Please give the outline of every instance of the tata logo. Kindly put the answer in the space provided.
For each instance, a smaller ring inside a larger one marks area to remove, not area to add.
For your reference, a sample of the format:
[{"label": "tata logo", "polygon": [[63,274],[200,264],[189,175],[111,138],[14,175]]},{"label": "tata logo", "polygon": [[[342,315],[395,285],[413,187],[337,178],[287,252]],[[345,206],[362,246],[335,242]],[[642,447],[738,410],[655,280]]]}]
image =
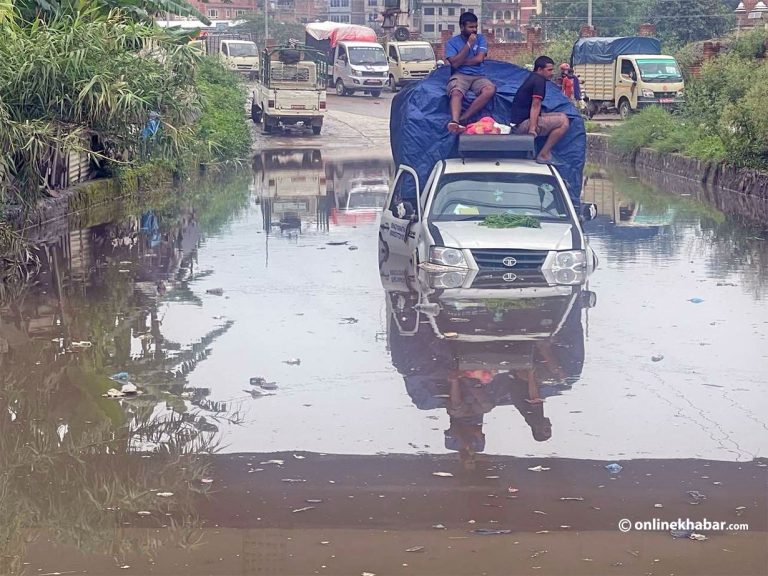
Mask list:
[{"label": "tata logo", "polygon": [[517,261],[514,257],[506,257],[502,260],[502,264],[507,267],[512,267],[516,265]]},{"label": "tata logo", "polygon": [[509,272],[511,273],[504,273],[502,277],[505,282],[512,282],[516,280],[517,278],[516,274]]}]

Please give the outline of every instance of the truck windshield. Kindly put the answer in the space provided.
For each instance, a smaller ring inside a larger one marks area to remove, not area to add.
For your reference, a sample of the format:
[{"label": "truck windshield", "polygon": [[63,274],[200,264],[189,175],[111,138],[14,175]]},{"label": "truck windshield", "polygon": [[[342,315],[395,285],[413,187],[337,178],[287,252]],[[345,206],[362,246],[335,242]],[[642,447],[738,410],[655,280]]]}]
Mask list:
[{"label": "truck windshield", "polygon": [[569,217],[564,198],[564,194],[554,176],[543,174],[509,173],[463,173],[446,175],[440,181],[431,206],[429,220],[436,221],[481,220],[487,216],[507,214],[532,216],[544,220],[566,221]]},{"label": "truck windshield", "polygon": [[229,55],[233,57],[242,57],[257,56],[257,50],[255,44],[247,43],[228,43]]},{"label": "truck windshield", "polygon": [[411,62],[426,61],[426,60],[433,61],[435,60],[434,52],[431,46],[428,45],[424,46],[401,46],[399,50],[401,58],[404,61]]},{"label": "truck windshield", "polygon": [[648,82],[667,82],[682,81],[682,76],[675,60],[671,59],[638,59],[637,62],[642,80]]},{"label": "truck windshield", "polygon": [[383,49],[379,46],[374,46],[370,47],[349,47],[350,59],[350,63],[357,65],[387,65],[387,60],[386,55]]},{"label": "truck windshield", "polygon": [[377,190],[351,191],[347,202],[346,209],[350,210],[361,209],[378,209],[383,207],[386,201],[388,190],[384,189],[385,190]]}]

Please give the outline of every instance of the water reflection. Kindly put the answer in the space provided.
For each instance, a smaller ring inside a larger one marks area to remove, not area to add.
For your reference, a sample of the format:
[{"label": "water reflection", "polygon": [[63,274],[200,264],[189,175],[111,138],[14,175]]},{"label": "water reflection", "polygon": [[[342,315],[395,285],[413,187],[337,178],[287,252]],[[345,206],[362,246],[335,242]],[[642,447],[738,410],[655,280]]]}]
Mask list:
[{"label": "water reflection", "polygon": [[349,226],[373,222],[377,217],[386,197],[392,172],[391,162],[383,160],[378,162],[367,159],[325,158],[321,149],[268,149],[260,152],[254,159],[254,173],[253,190],[262,210],[264,232],[279,231],[280,236],[295,239],[309,231],[326,232],[330,225]]},{"label": "water reflection", "polygon": [[569,391],[581,375],[585,355],[582,310],[594,306],[597,296],[582,286],[544,286],[521,288],[483,288],[482,270],[477,285],[456,289],[433,288],[443,283],[442,274],[429,273],[422,269],[415,273],[409,260],[391,256],[380,263],[380,275],[386,291],[389,348],[393,364],[405,381],[406,389],[415,406],[421,410],[446,410],[450,425],[444,432],[445,449],[458,452],[465,469],[472,470],[476,467],[476,454],[485,451],[484,416],[498,406],[513,405],[528,425],[535,441],[542,442],[552,438],[552,423],[545,415],[545,398]]}]

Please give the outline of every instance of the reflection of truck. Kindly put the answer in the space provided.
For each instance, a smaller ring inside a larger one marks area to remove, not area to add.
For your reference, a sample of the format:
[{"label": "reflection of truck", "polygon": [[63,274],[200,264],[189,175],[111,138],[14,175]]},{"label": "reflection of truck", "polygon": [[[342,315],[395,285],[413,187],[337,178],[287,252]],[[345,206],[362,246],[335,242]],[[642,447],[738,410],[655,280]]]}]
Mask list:
[{"label": "reflection of truck", "polygon": [[571,57],[571,65],[581,80],[588,98],[587,111],[590,116],[602,111],[617,111],[622,118],[627,118],[632,111],[652,105],[658,105],[672,109],[679,107],[684,101],[684,81],[678,65],[674,57],[661,54],[659,39],[647,37],[633,37],[605,38],[581,38],[574,45]]},{"label": "reflection of truck", "polygon": [[209,55],[219,55],[226,67],[251,79],[255,78],[259,68],[259,57],[257,47],[250,34],[208,34],[203,38],[205,45],[205,52]]},{"label": "reflection of truck", "polygon": [[378,98],[389,77],[389,68],[387,58],[383,48],[376,40],[376,34],[372,29],[362,26],[329,22],[306,24],[306,44],[324,53],[329,67],[327,77],[328,86],[334,86],[339,96],[348,96],[360,91]]},{"label": "reflection of truck", "polygon": [[324,205],[327,191],[325,169],[320,149],[274,149],[263,151],[254,158],[254,187],[262,208],[265,230],[269,230],[273,224],[279,224],[281,229],[298,228],[303,218],[325,212]]},{"label": "reflection of truck", "polygon": [[326,109],[326,94],[324,78],[327,66],[320,52],[300,46],[268,48],[262,54],[259,77],[253,96],[251,114],[254,123],[261,123],[264,133],[270,133],[280,125],[300,125],[311,128],[314,134],[320,134]]},{"label": "reflection of truck", "polygon": [[413,82],[419,81],[429,75],[436,67],[436,61],[433,47],[427,42],[409,41],[407,42],[388,42],[384,45],[387,52],[389,67],[389,74],[388,85],[391,91],[395,92],[401,87]]}]

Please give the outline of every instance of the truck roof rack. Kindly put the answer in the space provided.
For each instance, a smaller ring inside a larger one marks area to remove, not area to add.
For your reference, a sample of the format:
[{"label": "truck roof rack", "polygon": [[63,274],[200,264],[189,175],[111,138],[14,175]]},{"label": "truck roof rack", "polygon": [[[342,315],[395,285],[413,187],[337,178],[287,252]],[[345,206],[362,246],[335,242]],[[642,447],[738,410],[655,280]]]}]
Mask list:
[{"label": "truck roof rack", "polygon": [[535,141],[534,136],[510,134],[506,135],[498,134],[461,134],[459,137],[458,152],[461,157],[476,157],[491,158],[496,157],[530,159],[535,158]]}]

